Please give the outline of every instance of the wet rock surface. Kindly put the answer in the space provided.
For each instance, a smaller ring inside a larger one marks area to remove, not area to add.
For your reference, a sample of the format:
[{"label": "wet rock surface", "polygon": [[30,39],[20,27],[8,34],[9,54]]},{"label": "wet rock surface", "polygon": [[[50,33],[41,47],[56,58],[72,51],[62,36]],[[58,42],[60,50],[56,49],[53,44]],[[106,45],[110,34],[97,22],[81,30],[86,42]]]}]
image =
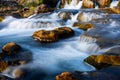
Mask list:
[{"label": "wet rock surface", "polygon": [[113,0],[96,0],[100,8],[110,7],[110,5],[112,1]]},{"label": "wet rock surface", "polygon": [[2,53],[0,53],[0,66],[1,64],[0,68],[0,72],[4,71],[7,67],[12,66],[23,65],[31,61],[32,59],[32,53],[29,51],[22,48],[17,44],[13,42],[5,44],[2,48]]},{"label": "wet rock surface", "polygon": [[73,25],[73,27],[76,27],[84,30],[88,30],[88,29],[93,27],[94,25],[91,23],[87,23],[83,22],[85,23],[81,22],[75,22]]},{"label": "wet rock surface", "polygon": [[53,30],[48,31],[42,30],[37,31],[33,33],[33,38],[39,40],[41,42],[55,42],[59,40],[60,39],[62,39],[70,37],[74,35],[74,32],[71,28],[67,27],[62,27],[60,28],[56,28]]},{"label": "wet rock surface", "polygon": [[72,73],[68,72],[64,72],[61,74],[55,77],[57,78],[54,80],[119,80],[120,79],[119,74],[120,76],[120,71],[119,73],[120,67],[118,66],[113,66],[111,67],[105,68],[100,70],[84,72],[77,71]]},{"label": "wet rock surface", "polygon": [[64,20],[72,19],[71,18],[71,13],[69,12],[61,12],[57,15]]},{"label": "wet rock surface", "polygon": [[83,0],[82,7],[83,8],[94,8],[95,7],[94,4],[93,0]]},{"label": "wet rock surface", "polygon": [[[81,39],[86,37],[86,38],[90,40],[94,39],[95,41],[93,42],[95,42],[100,46],[98,47],[103,48],[110,47],[114,45],[119,45],[120,39],[118,36],[120,34],[118,30],[120,29],[119,24],[120,26],[119,21],[119,19],[113,19],[115,18],[111,19],[103,18],[104,19],[100,18],[102,19],[91,20],[95,23],[94,24],[98,23],[97,24],[97,25],[98,26],[94,25],[94,28],[90,29],[90,30],[83,33],[80,38],[81,38]],[[113,23],[110,25],[108,24]],[[116,25],[114,25],[115,22]]]},{"label": "wet rock surface", "polygon": [[112,10],[114,13],[119,14],[120,14],[120,6],[115,6],[117,7],[113,7]]},{"label": "wet rock surface", "polygon": [[110,55],[106,55],[104,54],[102,55],[92,55],[86,58],[84,61],[98,69],[104,68],[110,66],[120,66],[120,56],[112,55],[108,54]]}]

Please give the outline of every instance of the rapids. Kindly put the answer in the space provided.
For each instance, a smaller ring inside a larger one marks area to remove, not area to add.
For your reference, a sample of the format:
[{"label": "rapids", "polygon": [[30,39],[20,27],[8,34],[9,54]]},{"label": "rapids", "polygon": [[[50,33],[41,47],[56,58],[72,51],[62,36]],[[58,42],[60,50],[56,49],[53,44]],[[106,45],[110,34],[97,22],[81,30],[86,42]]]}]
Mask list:
[{"label": "rapids", "polygon": [[[43,70],[46,75],[42,80],[53,80],[53,79],[55,76],[54,75],[58,74],[64,71],[73,71],[77,70],[82,71],[88,71],[95,70],[94,68],[90,66],[83,62],[83,60],[91,54],[95,54],[102,53],[107,51],[112,48],[111,47],[103,49],[100,48],[99,45],[96,44],[96,40],[94,39],[87,38],[83,36],[79,36],[85,31],[72,27],[72,26],[74,22],[78,21],[77,18],[79,14],[79,13],[83,12],[83,17],[82,21],[84,22],[88,22],[94,19],[103,18],[105,14],[102,13],[98,14],[93,12],[92,14],[91,11],[93,9],[88,9],[87,13],[86,11],[78,10],[79,9],[80,9],[82,5],[82,1],[81,0],[78,4],[77,1],[78,0],[72,0],[72,1],[69,5],[66,1],[65,7],[59,11],[58,6],[60,3],[57,6],[58,11],[54,11],[53,13],[37,14],[35,14],[27,18],[18,19],[11,16],[6,17],[0,24],[0,48],[6,43],[11,42],[15,42],[21,45],[22,47],[27,49],[31,51],[33,55],[33,61],[30,63],[23,66],[22,67],[32,68],[34,69],[36,68],[42,72]],[[71,38],[65,39],[58,42],[46,44],[41,43],[37,42],[32,39],[32,35],[34,31],[43,29],[48,30],[55,29],[53,28],[60,27],[64,27],[62,26],[67,26],[72,28],[75,32],[75,36]],[[62,12],[60,11],[63,10],[68,11],[70,10],[74,12],[74,10],[76,10],[77,8],[77,10],[76,14],[72,14],[70,20],[64,21],[60,18],[58,17],[58,13]],[[33,74],[29,74],[25,79],[22,80],[30,80],[32,79],[28,79],[29,75],[33,75],[36,73],[31,73]],[[111,7],[115,6],[117,2],[117,1],[111,3]],[[109,25],[120,25],[113,22]],[[4,73],[7,74],[12,77],[13,77],[13,75],[6,72]]]}]

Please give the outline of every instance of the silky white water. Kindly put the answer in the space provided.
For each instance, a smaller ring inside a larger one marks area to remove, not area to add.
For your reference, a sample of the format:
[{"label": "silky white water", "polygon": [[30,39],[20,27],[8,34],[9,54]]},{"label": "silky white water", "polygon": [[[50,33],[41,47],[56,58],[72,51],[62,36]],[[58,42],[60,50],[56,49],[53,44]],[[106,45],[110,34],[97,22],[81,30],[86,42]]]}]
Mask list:
[{"label": "silky white water", "polygon": [[66,0],[65,4],[64,9],[80,9],[82,6],[82,1],[77,2],[79,1],[77,0],[73,0],[68,4]]},{"label": "silky white water", "polygon": [[[22,46],[22,47],[27,49],[31,51],[33,55],[33,61],[28,64],[24,65],[24,67],[40,68],[42,70],[48,75],[56,74],[61,72],[68,71],[73,71],[77,70],[82,71],[88,71],[95,70],[94,68],[84,63],[83,60],[87,57],[92,54],[98,54],[103,53],[114,47],[114,46],[109,48],[101,49],[97,43],[96,45],[96,39],[80,36],[84,31],[73,27],[73,23],[78,21],[77,19],[79,14],[82,13],[82,17],[81,22],[88,22],[94,19],[103,18],[105,14],[101,13],[83,12],[79,11],[77,14],[71,15],[71,19],[68,20],[62,24],[61,25],[62,21],[58,16],[58,13],[53,13],[33,15],[28,18],[24,18],[20,19],[14,18],[10,16],[4,19],[3,22],[0,23],[0,39],[1,39],[0,43],[0,47],[9,42],[15,42]],[[43,44],[39,42],[34,41],[32,37],[33,32],[39,30],[45,29],[46,30],[50,30],[58,27],[62,27],[64,26],[71,27],[75,32],[75,36],[72,37],[67,39],[64,39],[54,43]],[[116,34],[120,35],[120,31],[118,31],[115,27],[120,25],[119,22],[111,22],[110,25],[102,29],[113,28],[112,30],[110,29],[107,30],[111,30],[109,35],[106,34],[105,37],[110,37],[111,35],[115,37],[117,37]],[[77,4],[77,0],[71,0],[73,1],[69,4],[66,3],[65,7],[63,8],[68,9],[80,9],[82,4],[82,0],[78,3]],[[43,80],[48,80],[49,78],[45,79]],[[116,5],[112,3],[111,5]]]}]

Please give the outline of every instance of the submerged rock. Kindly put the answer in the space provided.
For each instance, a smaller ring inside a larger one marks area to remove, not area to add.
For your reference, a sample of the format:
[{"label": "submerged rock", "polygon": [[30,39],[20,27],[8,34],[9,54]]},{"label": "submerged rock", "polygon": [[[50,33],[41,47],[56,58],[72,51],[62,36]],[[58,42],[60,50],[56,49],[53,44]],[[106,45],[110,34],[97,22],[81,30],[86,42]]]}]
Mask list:
[{"label": "submerged rock", "polygon": [[88,29],[93,27],[94,25],[91,23],[87,23],[83,22],[85,23],[81,22],[75,22],[73,25],[73,27],[77,27],[84,30],[88,30]]},{"label": "submerged rock", "polygon": [[104,68],[110,66],[120,66],[120,56],[112,55],[108,55],[102,54],[100,55],[92,55],[86,58],[84,61],[98,69]]},{"label": "submerged rock", "polygon": [[66,38],[70,37],[74,35],[74,32],[71,28],[67,27],[59,27],[61,28],[57,28],[53,30],[48,30],[50,31],[43,30],[35,31],[33,34],[33,38],[39,40],[41,42],[54,42],[59,40],[60,39]]},{"label": "submerged rock", "polygon": [[61,12],[57,15],[64,20],[72,19],[71,18],[71,13],[69,12]]},{"label": "submerged rock", "polygon": [[19,45],[13,42],[5,44],[2,48],[2,53],[0,53],[0,66],[1,64],[0,68],[0,72],[4,71],[7,67],[12,66],[23,65],[31,61],[32,60],[32,56],[31,52],[25,49],[24,49]]},{"label": "submerged rock", "polygon": [[55,77],[55,80],[78,80],[74,78],[73,78],[71,73],[69,72],[64,72],[59,75]]},{"label": "submerged rock", "polygon": [[79,71],[76,71],[72,73],[68,72],[64,72],[61,74],[57,76],[56,76],[55,80],[119,80],[120,78],[119,74],[120,76],[120,66],[113,66],[111,67],[105,68],[100,70],[92,71],[87,71],[83,72]]},{"label": "submerged rock", "polygon": [[16,80],[5,75],[0,74],[0,80]]},{"label": "submerged rock", "polygon": [[12,42],[5,44],[2,48],[2,52],[8,55],[17,54],[21,49],[21,47],[17,44],[13,42]]},{"label": "submerged rock", "polygon": [[95,7],[93,1],[94,0],[83,0],[82,7],[83,8],[94,8]]},{"label": "submerged rock", "polygon": [[4,21],[3,20],[2,16],[1,18],[0,16],[0,22]]},{"label": "submerged rock", "polygon": [[102,23],[102,28],[100,24],[100,26],[98,25],[99,26],[94,26],[94,28],[90,29],[91,30],[84,32],[85,33],[81,34],[80,39],[83,40],[88,39],[89,41],[93,41],[94,38],[94,42],[98,44],[101,49],[104,48],[111,47],[115,45],[119,45],[120,43],[120,38],[117,36],[120,35],[119,31],[120,29],[120,27],[118,27],[119,23],[118,26],[116,23],[116,26],[110,25],[103,25]]},{"label": "submerged rock", "polygon": [[112,1],[113,0],[96,0],[99,7],[100,8],[110,7],[110,5]]}]

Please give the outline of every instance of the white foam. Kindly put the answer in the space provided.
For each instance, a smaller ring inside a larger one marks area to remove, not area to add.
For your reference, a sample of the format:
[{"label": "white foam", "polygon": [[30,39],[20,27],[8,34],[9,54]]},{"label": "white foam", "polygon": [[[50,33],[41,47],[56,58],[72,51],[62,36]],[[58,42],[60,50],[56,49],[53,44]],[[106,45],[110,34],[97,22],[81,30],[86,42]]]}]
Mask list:
[{"label": "white foam", "polygon": [[69,5],[66,1],[64,8],[65,9],[80,9],[82,6],[82,1],[77,2],[79,1],[77,0],[72,0],[70,4]]},{"label": "white foam", "polygon": [[110,8],[113,8],[115,5],[116,7],[119,1],[112,1],[111,5],[110,3]]}]

